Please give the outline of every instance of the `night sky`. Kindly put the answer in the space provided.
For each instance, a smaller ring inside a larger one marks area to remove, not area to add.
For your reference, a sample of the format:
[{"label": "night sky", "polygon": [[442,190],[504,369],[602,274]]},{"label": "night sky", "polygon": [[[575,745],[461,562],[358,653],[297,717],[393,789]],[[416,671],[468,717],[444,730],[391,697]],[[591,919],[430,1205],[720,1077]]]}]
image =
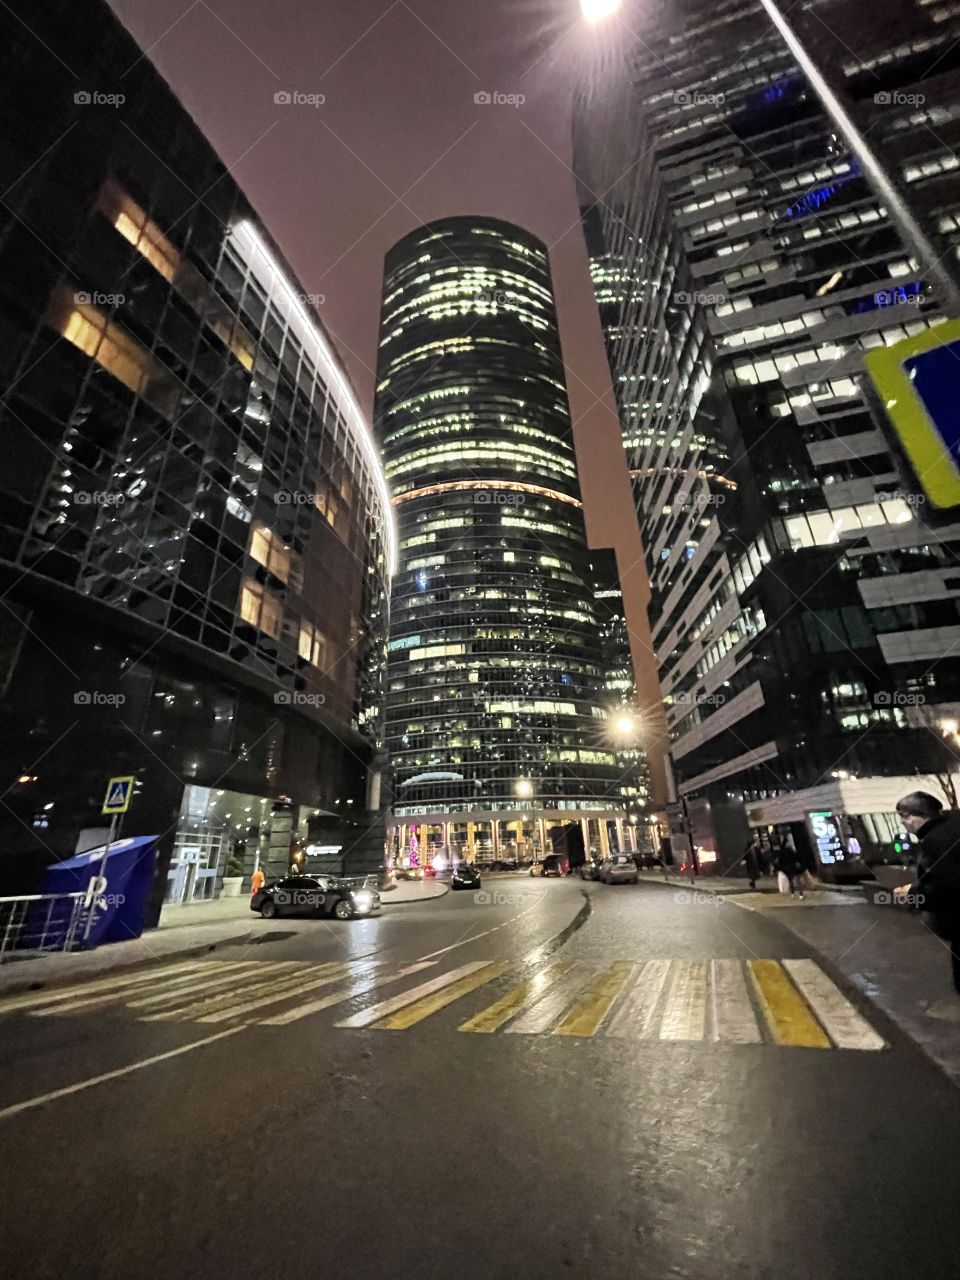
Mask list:
[{"label": "night sky", "polygon": [[[323,296],[319,308],[367,408],[372,403],[383,257],[389,246],[419,223],[453,214],[485,214],[518,222],[545,241],[550,249],[590,543],[616,546],[624,578],[636,665],[643,663],[641,702],[649,706],[659,698],[645,638],[645,585],[638,534],[570,170],[570,108],[573,85],[590,56],[590,29],[581,21],[576,0],[245,0],[112,0],[113,7],[202,128],[294,267],[305,291]],[[275,103],[277,92],[325,95],[322,106]],[[479,92],[524,96],[521,105],[474,102]]]}]

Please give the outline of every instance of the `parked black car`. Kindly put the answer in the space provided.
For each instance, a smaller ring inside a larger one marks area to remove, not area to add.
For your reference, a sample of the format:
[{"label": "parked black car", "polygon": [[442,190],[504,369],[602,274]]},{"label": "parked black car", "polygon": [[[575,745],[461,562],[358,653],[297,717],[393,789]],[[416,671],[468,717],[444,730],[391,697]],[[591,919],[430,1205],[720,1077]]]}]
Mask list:
[{"label": "parked black car", "polygon": [[451,889],[455,890],[464,889],[476,889],[481,887],[481,876],[476,867],[468,863],[462,862],[454,869],[451,878]]},{"label": "parked black car", "polygon": [[381,910],[381,900],[378,892],[371,888],[359,887],[337,879],[296,875],[265,885],[251,898],[250,909],[259,912],[265,920],[283,916],[326,915],[343,920],[368,916]]}]

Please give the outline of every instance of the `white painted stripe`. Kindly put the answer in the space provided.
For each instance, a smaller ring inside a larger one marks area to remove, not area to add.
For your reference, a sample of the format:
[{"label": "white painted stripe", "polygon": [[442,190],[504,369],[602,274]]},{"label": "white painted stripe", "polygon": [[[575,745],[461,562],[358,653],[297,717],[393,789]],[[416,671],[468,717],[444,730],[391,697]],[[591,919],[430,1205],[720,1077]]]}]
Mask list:
[{"label": "white painted stripe", "polygon": [[782,964],[837,1047],[843,1049],[874,1051],[886,1048],[885,1041],[869,1024],[818,965],[811,959],[783,959]]},{"label": "white painted stripe", "polygon": [[538,1034],[550,1028],[589,984],[584,981],[582,966],[577,963],[569,973],[560,978],[546,994],[534,1000],[521,1015],[505,1028],[506,1034]]},{"label": "white painted stripe", "polygon": [[675,962],[674,974],[660,1026],[660,1040],[698,1041],[703,1039],[705,1030],[707,982],[707,966],[705,962],[682,961]]},{"label": "white painted stripe", "polygon": [[263,1020],[259,1025],[276,1026],[288,1024],[359,996],[435,965],[437,961],[422,961],[409,965],[398,972],[367,979],[362,979],[345,993],[336,993],[297,1006],[280,1014]]},{"label": "white painted stripe", "polygon": [[336,972],[319,977],[313,977],[293,987],[278,989],[251,1000],[243,993],[238,993],[234,1004],[196,1019],[200,1023],[213,1024],[239,1016],[245,1016],[248,1011],[284,1001],[312,990],[338,983],[349,977],[355,976],[368,977],[383,961],[369,962],[360,969],[351,969],[348,973]]},{"label": "white painted stripe", "polygon": [[168,1001],[183,998],[184,988],[208,990],[212,987],[236,980],[244,970],[259,967],[256,962],[237,962],[218,967],[215,973],[220,974],[229,969],[230,973],[210,983],[202,970],[193,970],[188,974],[172,975],[160,981],[89,997],[75,1002],[61,1002],[58,1006],[37,1010],[31,1015],[37,1017],[68,1016],[122,1000],[134,1007],[139,1003],[148,1003],[148,998],[143,996],[145,991],[155,992],[158,987],[163,994],[153,996],[153,1000]]},{"label": "white painted stripe", "polygon": [[649,1037],[653,1029],[654,1015],[670,970],[670,960],[652,960],[644,963],[634,985],[604,1034],[617,1038],[630,1038],[643,1039]]},{"label": "white painted stripe", "polygon": [[[192,992],[187,993],[182,989],[185,983],[178,981],[175,987],[172,983],[165,983],[160,991],[146,996],[139,992],[134,993],[134,998],[126,998],[125,1003],[129,1009],[152,1009],[175,1003],[183,999],[185,994],[201,997],[225,987],[232,986],[245,979],[251,979],[264,970],[263,964],[252,961],[253,969],[240,968],[211,979],[205,974],[191,975],[191,980],[197,984]],[[280,975],[274,975],[279,979]]]},{"label": "white painted stripe", "polygon": [[[222,994],[205,997],[202,992],[192,994],[190,999],[170,1009],[143,1016],[140,1021],[156,1021],[198,1017],[219,1010],[228,1004],[232,1007],[247,998],[297,987],[304,977],[303,972],[299,977],[289,973],[284,980],[273,978],[248,985],[229,995]],[[315,976],[324,976],[333,971],[342,976],[348,972],[348,967],[343,964],[326,963],[315,967],[306,966],[302,967]]]},{"label": "white painted stripe", "polygon": [[339,1028],[362,1028],[410,1004],[423,997],[441,989],[478,970],[490,965],[492,961],[485,960],[471,962],[378,1004],[373,1005],[334,1025]]},{"label": "white painted stripe", "polygon": [[762,1043],[763,1038],[749,994],[741,962],[732,958],[711,961],[711,1006],[714,1040],[745,1044]]},{"label": "white painted stripe", "polygon": [[5,1119],[63,1097],[69,1096],[95,1086],[124,1076],[166,1060],[182,1055],[244,1030],[244,1026],[229,1029],[129,1065],[47,1093],[7,1107],[0,1111],[0,1120]]},{"label": "white painted stripe", "polygon": [[181,962],[174,965],[144,970],[125,976],[113,975],[93,981],[69,985],[50,992],[36,991],[9,998],[0,1004],[0,1013],[12,1012],[24,1008],[32,1008],[74,999],[96,992],[145,984],[167,975],[197,969],[208,961]]}]

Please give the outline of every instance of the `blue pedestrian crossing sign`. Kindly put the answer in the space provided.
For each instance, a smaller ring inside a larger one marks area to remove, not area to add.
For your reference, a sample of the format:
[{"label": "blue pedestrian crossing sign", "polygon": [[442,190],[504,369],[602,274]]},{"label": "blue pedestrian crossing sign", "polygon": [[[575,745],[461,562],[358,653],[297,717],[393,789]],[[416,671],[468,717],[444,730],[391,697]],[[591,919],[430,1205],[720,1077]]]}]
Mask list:
[{"label": "blue pedestrian crossing sign", "polygon": [[133,786],[135,780],[134,776],[121,776],[111,778],[108,783],[102,809],[102,814],[119,814],[127,812],[132,794]]},{"label": "blue pedestrian crossing sign", "polygon": [[881,398],[885,410],[924,493],[933,506],[944,509],[960,503],[960,320],[950,320],[887,347],[873,348],[865,356],[866,371]]}]

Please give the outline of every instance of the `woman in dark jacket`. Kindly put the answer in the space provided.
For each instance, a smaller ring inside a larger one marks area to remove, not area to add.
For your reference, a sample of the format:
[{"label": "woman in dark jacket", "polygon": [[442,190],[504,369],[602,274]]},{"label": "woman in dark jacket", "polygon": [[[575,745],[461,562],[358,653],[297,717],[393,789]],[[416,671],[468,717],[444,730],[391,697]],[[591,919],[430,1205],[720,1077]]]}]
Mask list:
[{"label": "woman in dark jacket", "polygon": [[[928,793],[918,791],[903,797],[897,804],[897,814],[904,827],[920,840],[915,883],[897,888],[896,896],[930,915],[933,931],[950,944],[953,980],[956,992],[960,995],[960,811],[945,810],[941,802]],[[953,1020],[960,1020],[960,1010],[945,1010],[943,1014]],[[930,1007],[927,1012],[938,1017]]]},{"label": "woman in dark jacket", "polygon": [[797,851],[789,841],[783,841],[774,852],[774,865],[777,872],[783,872],[789,880],[791,896],[797,896],[801,899],[805,898],[803,878],[805,869],[802,861]]}]

